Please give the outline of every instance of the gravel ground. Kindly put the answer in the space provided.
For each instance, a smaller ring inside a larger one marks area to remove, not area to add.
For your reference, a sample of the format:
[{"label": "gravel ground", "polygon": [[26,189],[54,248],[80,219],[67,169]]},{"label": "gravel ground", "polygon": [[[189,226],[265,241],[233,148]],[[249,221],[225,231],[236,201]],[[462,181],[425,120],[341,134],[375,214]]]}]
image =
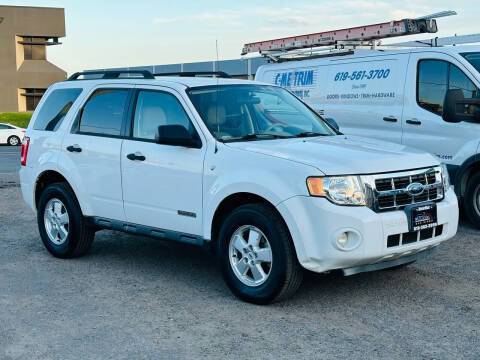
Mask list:
[{"label": "gravel ground", "polygon": [[480,359],[480,232],[463,221],[456,237],[443,245],[433,257],[403,269],[360,274],[350,277],[333,274],[323,275],[308,273],[296,296],[285,302],[268,306],[256,306],[239,301],[227,289],[211,257],[196,247],[108,231],[99,232],[88,256],[72,260],[62,260],[52,257],[44,248],[39,237],[34,214],[22,201],[17,176],[13,174],[0,174],[0,359],[195,359],[202,358],[237,359],[258,358],[273,359],[286,358],[309,359],[318,358],[381,359]]}]

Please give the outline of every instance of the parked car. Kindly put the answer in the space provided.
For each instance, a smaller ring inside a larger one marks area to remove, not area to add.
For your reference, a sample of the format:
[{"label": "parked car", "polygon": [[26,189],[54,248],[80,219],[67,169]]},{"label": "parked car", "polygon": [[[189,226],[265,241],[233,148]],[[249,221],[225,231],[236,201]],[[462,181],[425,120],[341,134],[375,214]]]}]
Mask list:
[{"label": "parked car", "polygon": [[344,133],[391,141],[420,149],[436,155],[438,159],[447,165],[452,183],[459,198],[473,224],[480,228],[480,73],[480,46],[448,46],[444,47],[411,48],[396,50],[361,50],[333,53],[326,57],[297,61],[267,64],[259,68],[255,80],[281,85],[289,89],[317,111],[336,122]]},{"label": "parked car", "polygon": [[9,124],[4,123],[0,123],[0,144],[7,144],[12,146],[16,146],[21,145],[21,141],[23,138],[25,131],[25,129]]},{"label": "parked car", "polygon": [[227,284],[236,296],[247,301],[264,304],[291,296],[300,285],[304,268],[316,272],[340,270],[346,275],[409,264],[434,252],[439,244],[456,235],[458,219],[457,199],[449,183],[447,171],[433,155],[401,145],[341,134],[288,91],[280,87],[244,80],[185,77],[153,77],[149,72],[140,72],[145,78],[122,78],[118,72],[106,72],[103,79],[78,80],[81,76],[51,86],[42,98],[32,118],[23,143],[20,175],[23,198],[37,214],[39,231],[44,245],[55,257],[68,258],[84,255],[89,249],[98,229],[111,229],[205,246],[216,253]]}]

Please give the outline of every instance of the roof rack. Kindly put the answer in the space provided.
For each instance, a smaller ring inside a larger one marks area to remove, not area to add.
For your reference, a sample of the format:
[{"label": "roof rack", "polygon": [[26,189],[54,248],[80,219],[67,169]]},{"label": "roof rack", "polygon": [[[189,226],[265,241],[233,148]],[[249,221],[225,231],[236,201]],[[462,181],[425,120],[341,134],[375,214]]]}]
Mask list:
[{"label": "roof rack", "polygon": [[83,79],[77,79],[81,76],[94,75],[104,75],[100,78],[105,79],[112,79],[129,78],[133,77],[120,77],[121,74],[135,74],[142,75],[144,79],[155,79],[154,75],[150,72],[146,70],[106,70],[104,71],[91,71],[79,72],[75,73],[68,78],[67,81],[82,80],[88,80],[87,78]]},{"label": "roof rack", "polygon": [[196,72],[178,72],[160,73],[156,73],[152,75],[155,76],[171,76],[188,77],[205,76],[209,76],[221,78],[231,78],[231,76],[225,72],[221,71],[198,71]]}]

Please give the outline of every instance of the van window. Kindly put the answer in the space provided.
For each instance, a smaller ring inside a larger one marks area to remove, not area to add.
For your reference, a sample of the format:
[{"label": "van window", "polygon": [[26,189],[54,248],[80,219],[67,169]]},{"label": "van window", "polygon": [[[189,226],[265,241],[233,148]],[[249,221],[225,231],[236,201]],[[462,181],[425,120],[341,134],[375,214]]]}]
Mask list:
[{"label": "van window", "polygon": [[463,53],[461,54],[476,70],[480,72],[480,53],[476,52],[472,52],[470,53]]},{"label": "van window", "polygon": [[154,140],[156,131],[160,125],[182,125],[193,135],[195,130],[190,120],[179,101],[172,95],[164,92],[152,91],[140,91],[137,98],[134,118],[133,135],[134,138],[149,140]]},{"label": "van window", "polygon": [[39,112],[33,127],[35,130],[56,131],[60,126],[71,107],[82,91],[80,88],[71,88],[67,89],[60,89],[52,91],[48,96]]},{"label": "van window", "polygon": [[80,133],[86,133],[94,135],[99,135],[120,136],[121,132],[122,122],[125,105],[128,93],[128,89],[99,89],[94,92],[89,99],[83,109],[80,121],[79,130]]},{"label": "van window", "polygon": [[417,102],[423,108],[442,116],[443,109],[443,105],[447,89],[462,89],[465,98],[477,98],[479,95],[479,90],[467,76],[456,66],[448,62],[440,60],[421,60],[418,65],[417,88]]}]

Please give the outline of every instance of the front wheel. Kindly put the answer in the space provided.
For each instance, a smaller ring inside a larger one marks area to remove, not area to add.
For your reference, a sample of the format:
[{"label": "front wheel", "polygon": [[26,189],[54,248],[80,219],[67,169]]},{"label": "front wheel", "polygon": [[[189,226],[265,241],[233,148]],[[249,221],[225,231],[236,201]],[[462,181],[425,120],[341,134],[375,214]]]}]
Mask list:
[{"label": "front wheel", "polygon": [[223,276],[227,284],[233,293],[242,300],[258,304],[266,304],[284,299],[292,295],[300,286],[303,276],[303,271],[298,262],[293,244],[288,229],[280,216],[268,206],[263,204],[249,204],[240,207],[235,210],[227,217],[222,226],[219,235],[219,253]]},{"label": "front wheel", "polygon": [[65,183],[56,183],[47,187],[41,195],[38,205],[37,218],[40,235],[45,246],[50,253],[55,256],[61,258],[71,258],[80,256],[86,253],[90,248],[94,238],[95,232],[93,228],[89,227],[86,223],[77,200],[71,188]]},{"label": "front wheel", "polygon": [[468,182],[467,189],[464,196],[464,208],[468,218],[475,227],[480,228],[480,172],[473,175]]}]

